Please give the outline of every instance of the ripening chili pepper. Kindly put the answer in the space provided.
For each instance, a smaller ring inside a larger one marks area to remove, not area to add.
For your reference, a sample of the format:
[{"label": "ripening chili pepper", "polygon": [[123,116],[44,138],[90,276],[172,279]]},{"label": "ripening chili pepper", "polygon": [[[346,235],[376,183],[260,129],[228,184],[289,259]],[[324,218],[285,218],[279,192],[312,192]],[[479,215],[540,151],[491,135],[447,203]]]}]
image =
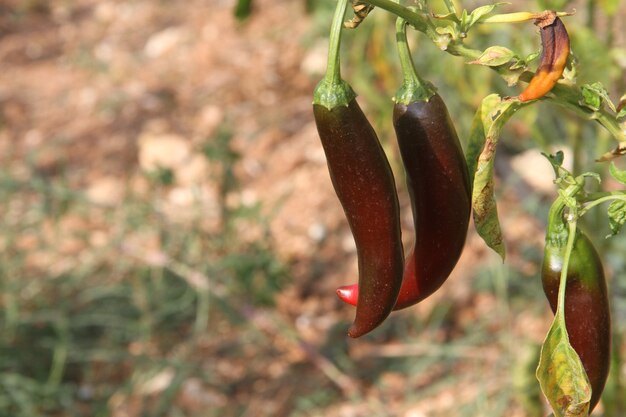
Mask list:
[{"label": "ripening chili pepper", "polygon": [[564,72],[570,50],[570,40],[566,29],[562,21],[553,11],[550,11],[535,20],[535,25],[539,26],[540,30],[542,45],[542,52],[539,65],[535,74],[525,89],[517,98],[523,102],[538,99],[550,92]]},{"label": "ripening chili pepper", "polygon": [[[412,206],[415,232],[414,247],[406,262],[402,285],[395,310],[405,308],[421,301],[436,291],[445,281],[457,263],[465,243],[471,209],[471,194],[467,164],[455,129],[444,102],[429,84],[420,79],[415,70],[406,41],[406,25],[403,19],[397,19],[397,42],[405,80],[395,98],[393,121],[404,167]],[[358,307],[359,288],[355,284],[338,288],[337,295],[344,301]]]},{"label": "ripening chili pepper", "polygon": [[314,96],[314,117],[325,153],[332,182],[345,213],[357,247],[360,292],[355,320],[348,333],[350,337],[358,337],[369,332],[382,323],[394,308],[402,280],[404,257],[401,236],[399,206],[395,183],[391,168],[374,130],[357,104],[353,90],[340,78],[339,63],[339,46],[342,22],[348,0],[339,0],[331,32],[329,58],[326,76],[317,87]]},{"label": "ripening chili pepper", "polygon": [[[589,379],[592,390],[589,412],[593,410],[600,398],[609,372],[611,340],[610,331],[610,315],[606,281],[601,261],[598,253],[588,238],[583,232],[578,231],[568,266],[565,299],[565,320],[570,343],[579,356]],[[561,270],[562,271],[568,235],[568,229],[563,219],[564,203],[557,201],[551,209],[541,274],[544,292],[554,313],[556,313]]]}]

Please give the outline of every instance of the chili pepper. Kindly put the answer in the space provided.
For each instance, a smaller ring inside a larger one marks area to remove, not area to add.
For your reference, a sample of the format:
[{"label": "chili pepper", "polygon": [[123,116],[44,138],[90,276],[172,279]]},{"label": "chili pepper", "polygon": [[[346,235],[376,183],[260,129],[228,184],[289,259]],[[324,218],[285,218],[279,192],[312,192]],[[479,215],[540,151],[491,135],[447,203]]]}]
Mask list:
[{"label": "chili pepper", "polygon": [[540,60],[540,64],[529,84],[526,88],[517,98],[523,102],[538,99],[550,92],[564,72],[570,50],[570,40],[566,29],[560,18],[552,11],[548,11],[540,17],[535,20],[535,25],[539,26],[540,30],[542,45],[542,52]]},{"label": "chili pepper", "polygon": [[[598,253],[584,232],[578,231],[568,266],[565,299],[565,320],[570,343],[579,356],[587,374],[592,390],[589,412],[593,410],[600,398],[609,372],[611,342],[610,327],[610,315],[606,281],[601,261]],[[557,201],[551,208],[541,275],[544,292],[550,304],[552,311],[556,313],[560,279],[568,235],[568,229],[563,219],[564,203]]]},{"label": "chili pepper", "polygon": [[341,79],[339,68],[339,46],[342,22],[348,0],[339,0],[331,32],[329,58],[326,76],[317,87],[314,96],[314,117],[327,160],[327,164],[335,191],[342,205],[357,247],[360,291],[355,319],[347,335],[357,337],[369,332],[381,324],[390,313],[397,299],[402,279],[404,257],[401,236],[399,206],[394,179],[391,168],[374,130],[366,118],[356,101],[354,92],[348,84]]},{"label": "chili pepper", "polygon": [[[467,164],[455,129],[444,102],[431,85],[420,79],[415,70],[406,41],[405,20],[397,19],[397,41],[405,80],[395,98],[393,121],[404,167],[412,206],[415,232],[415,241],[413,249],[406,262],[401,290],[394,309],[398,310],[416,304],[432,294],[443,284],[458,261],[465,242],[471,209],[471,194]],[[358,307],[359,288],[355,284],[338,288],[337,295],[344,301]]]}]

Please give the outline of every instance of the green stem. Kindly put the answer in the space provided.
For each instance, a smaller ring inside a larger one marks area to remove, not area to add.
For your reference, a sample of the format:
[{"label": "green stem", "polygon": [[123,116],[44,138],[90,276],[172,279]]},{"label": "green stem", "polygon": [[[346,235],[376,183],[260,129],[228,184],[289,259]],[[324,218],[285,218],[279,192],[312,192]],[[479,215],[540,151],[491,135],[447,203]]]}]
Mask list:
[{"label": "green stem", "polygon": [[396,103],[408,105],[413,102],[423,101],[427,101],[435,94],[435,90],[433,86],[421,79],[416,70],[414,65],[408,43],[406,29],[406,20],[400,17],[396,22],[396,42],[403,75],[403,84],[396,94],[395,99]]},{"label": "green stem", "polygon": [[429,23],[429,19],[422,14],[418,13],[391,0],[363,0],[363,2],[379,7],[392,13],[399,17],[402,17],[416,29],[422,32],[426,33]]},{"label": "green stem", "polygon": [[576,213],[572,213],[572,218],[568,222],[568,236],[566,248],[564,255],[563,267],[561,271],[557,307],[559,319],[564,329],[565,327],[565,297],[567,277],[568,268],[576,237],[577,227],[577,220]]},{"label": "green stem", "polygon": [[341,79],[340,66],[340,52],[341,38],[343,23],[348,2],[348,0],[338,0],[337,3],[333,19],[329,37],[329,46],[327,66],[325,77],[325,82],[332,85],[339,84]]},{"label": "green stem", "polygon": [[[482,51],[470,48],[460,42],[454,42],[450,44],[446,50],[451,55],[465,58],[471,61],[475,61],[482,55]],[[498,67],[490,67],[500,74],[503,74],[507,71],[503,71]]]},{"label": "green stem", "polygon": [[618,198],[625,197],[626,199],[626,191],[623,191],[619,190],[621,191],[616,191],[596,192],[587,194],[586,198],[582,200],[585,202],[592,202],[599,199],[604,198],[614,197]]},{"label": "green stem", "polygon": [[456,14],[456,9],[453,2],[450,0],[444,0],[445,6],[448,12],[451,13]]},{"label": "green stem", "polygon": [[65,319],[61,318],[58,323],[55,323],[55,329],[58,335],[59,340],[55,345],[50,370],[48,375],[48,379],[46,384],[48,388],[54,391],[62,381],[62,378],[66,368],[69,346],[69,331],[67,322]]},{"label": "green stem", "polygon": [[348,0],[338,0],[331,27],[329,38],[329,47],[327,67],[326,73],[315,89],[314,94],[313,104],[323,106],[330,110],[340,106],[348,106],[349,102],[354,99],[356,95],[348,83],[342,80],[340,69],[340,53],[341,37],[344,18],[348,3]]},{"label": "green stem", "polygon": [[564,219],[562,218],[565,207],[565,203],[563,199],[559,198],[554,202],[550,208],[548,216],[548,235],[552,234],[557,231],[563,230]]},{"label": "green stem", "polygon": [[578,87],[570,85],[561,84],[557,84],[553,89],[554,96],[548,96],[541,98],[566,108],[586,119],[590,120],[594,120],[604,127],[614,138],[617,142],[626,142],[626,128],[622,128],[615,118],[604,109],[594,110],[581,107],[579,103],[583,101],[582,93]]},{"label": "green stem", "polygon": [[617,194],[619,195],[614,194],[596,199],[588,204],[580,211],[579,216],[583,216],[594,207],[603,203],[613,200],[621,200],[626,202],[626,195],[621,192],[623,194]]},{"label": "green stem", "polygon": [[[575,183],[567,187],[564,191],[564,195],[559,197],[551,206],[548,216],[548,222],[546,236],[550,237],[553,241],[552,244],[559,247],[563,246],[567,231],[566,221],[563,217],[564,211],[567,206],[566,198],[570,198],[576,196],[583,188],[584,184],[584,180]],[[579,217],[577,207],[568,207],[573,211],[577,218]]]}]

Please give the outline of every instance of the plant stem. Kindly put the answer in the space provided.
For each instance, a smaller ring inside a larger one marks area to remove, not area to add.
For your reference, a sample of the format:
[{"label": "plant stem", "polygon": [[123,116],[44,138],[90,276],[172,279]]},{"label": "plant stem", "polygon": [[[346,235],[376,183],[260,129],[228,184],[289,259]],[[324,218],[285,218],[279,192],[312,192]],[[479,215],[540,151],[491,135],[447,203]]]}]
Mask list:
[{"label": "plant stem", "polygon": [[564,329],[565,327],[565,297],[568,268],[576,237],[577,227],[577,220],[576,213],[572,213],[571,220],[568,221],[568,238],[564,257],[563,266],[561,271],[557,306],[559,319]]},{"label": "plant stem", "polygon": [[411,103],[421,101],[428,101],[436,92],[433,86],[421,79],[416,70],[412,59],[410,50],[408,45],[406,29],[406,21],[402,18],[398,18],[396,22],[396,42],[403,75],[403,82],[395,97],[395,103],[408,105]]},{"label": "plant stem", "polygon": [[340,66],[340,54],[341,36],[344,18],[348,2],[348,0],[338,0],[334,15],[330,32],[327,68],[325,76],[325,82],[329,85],[334,85],[339,84],[341,79]]},{"label": "plant stem", "polygon": [[449,13],[457,14],[456,13],[456,9],[452,1],[450,0],[444,0],[445,6]]},{"label": "plant stem", "polygon": [[348,83],[342,80],[340,69],[340,53],[341,37],[344,18],[348,2],[348,0],[337,0],[337,4],[334,15],[329,36],[329,48],[326,74],[316,87],[313,96],[313,104],[326,107],[329,111],[339,106],[348,106],[350,101],[354,99],[356,95]]},{"label": "plant stem", "polygon": [[417,73],[412,59],[410,50],[408,46],[406,27],[406,21],[402,18],[398,18],[396,22],[396,37],[397,47],[403,75],[404,82],[409,82],[413,84],[418,88],[422,86],[423,82]]},{"label": "plant stem", "polygon": [[379,7],[392,13],[399,17],[402,17],[416,29],[422,32],[426,33],[427,28],[429,23],[429,19],[425,15],[418,13],[391,0],[363,0],[363,2]]},{"label": "plant stem", "polygon": [[[614,200],[621,200],[626,202],[626,194],[623,192],[615,192],[607,196],[598,198],[589,203],[580,211],[579,216],[585,215],[589,210],[596,206],[609,201]],[[604,194],[603,192],[598,194]],[[614,194],[619,193],[621,194]]]},{"label": "plant stem", "polygon": [[[546,235],[552,237],[556,236],[560,240],[562,240],[563,234],[565,231],[563,216],[563,212],[565,207],[565,202],[561,197],[554,202],[550,208],[548,216],[548,223],[547,227],[548,229]],[[563,244],[560,242],[559,246]]]}]

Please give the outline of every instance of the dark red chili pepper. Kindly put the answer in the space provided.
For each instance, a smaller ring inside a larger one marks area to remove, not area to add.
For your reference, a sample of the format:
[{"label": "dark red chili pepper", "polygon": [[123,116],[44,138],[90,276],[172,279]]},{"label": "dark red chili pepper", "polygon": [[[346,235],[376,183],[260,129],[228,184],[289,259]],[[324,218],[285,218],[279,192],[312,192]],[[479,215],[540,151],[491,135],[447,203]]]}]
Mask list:
[{"label": "dark red chili pepper", "polygon": [[[398,310],[415,304],[429,296],[443,284],[458,261],[465,242],[471,209],[471,194],[467,164],[455,129],[444,102],[431,86],[421,80],[415,71],[406,42],[405,22],[399,19],[397,30],[397,39],[404,75],[404,84],[396,96],[393,119],[403,163],[406,171],[406,179],[412,205],[415,230],[415,243],[411,255],[407,258],[400,295],[394,309]],[[344,301],[356,306],[359,289],[355,284],[338,288],[337,294]]]},{"label": "dark red chili pepper", "polygon": [[338,48],[342,22],[347,1],[339,0],[331,34],[328,71],[316,89],[313,110],[318,131],[325,153],[332,182],[345,213],[357,247],[360,292],[355,320],[348,333],[352,337],[358,337],[369,332],[382,323],[392,310],[396,302],[402,280],[404,258],[401,236],[399,206],[394,179],[391,168],[374,130],[357,104],[353,91],[341,78],[339,73]]},{"label": "dark red chili pepper", "polygon": [[[578,231],[568,266],[565,299],[565,320],[570,343],[579,356],[589,379],[592,390],[589,412],[593,410],[600,398],[609,372],[611,340],[610,329],[610,314],[606,283],[602,264],[598,253],[586,235]],[[560,278],[563,265],[568,233],[567,226],[563,220],[564,204],[557,201],[551,209],[541,275],[544,292],[554,313],[556,312]]]}]

